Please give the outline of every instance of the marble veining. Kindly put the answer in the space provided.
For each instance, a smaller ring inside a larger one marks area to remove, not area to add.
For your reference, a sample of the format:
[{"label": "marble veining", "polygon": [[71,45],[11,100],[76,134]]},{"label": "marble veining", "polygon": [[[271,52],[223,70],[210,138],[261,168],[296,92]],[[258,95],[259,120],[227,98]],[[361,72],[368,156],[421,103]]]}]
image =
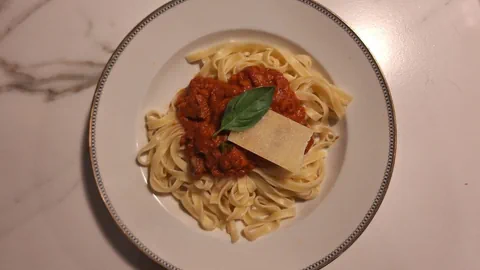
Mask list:
[{"label": "marble veining", "polygon": [[[59,98],[85,90],[95,85],[104,66],[107,61],[53,59],[50,61],[31,64],[23,64],[17,63],[4,57],[0,57],[0,68],[7,78],[0,81],[0,94],[7,92],[17,92],[27,94],[34,94],[44,96],[46,101],[53,101]],[[0,29],[0,43],[10,35],[18,27],[29,19],[34,14],[54,0],[41,0],[27,7],[17,15],[4,27]],[[114,50],[110,44],[100,41],[92,35],[94,26],[92,19],[86,19],[87,24],[87,28],[85,32],[85,38],[92,40],[101,50],[107,54],[111,54]],[[0,13],[7,12],[8,8],[12,3],[8,0],[3,0],[0,4]]]},{"label": "marble veining", "polygon": [[[52,101],[63,96],[81,91],[90,88],[96,84],[99,76],[104,67],[105,63],[101,62],[87,61],[75,61],[61,60],[44,63],[39,63],[27,66],[22,66],[16,63],[10,62],[0,57],[0,67],[7,75],[11,80],[8,82],[0,84],[0,92],[16,91],[27,94],[37,94],[44,95],[47,101]],[[37,74],[46,70],[48,74]]]},{"label": "marble veining", "polygon": [[[0,42],[4,39],[21,24],[27,20],[33,14],[46,5],[53,0],[42,0],[35,3],[31,6],[27,8],[17,16],[10,21],[1,31],[0,29]],[[10,0],[4,0],[0,2],[0,14],[7,11],[8,6],[10,5],[12,1]]]},{"label": "marble veining", "polygon": [[114,52],[114,48],[109,44],[107,42],[101,41],[94,37],[93,34],[93,29],[94,25],[92,20],[91,19],[87,19],[87,28],[85,32],[85,37],[94,41],[101,49],[103,51],[108,54],[112,54]]}]

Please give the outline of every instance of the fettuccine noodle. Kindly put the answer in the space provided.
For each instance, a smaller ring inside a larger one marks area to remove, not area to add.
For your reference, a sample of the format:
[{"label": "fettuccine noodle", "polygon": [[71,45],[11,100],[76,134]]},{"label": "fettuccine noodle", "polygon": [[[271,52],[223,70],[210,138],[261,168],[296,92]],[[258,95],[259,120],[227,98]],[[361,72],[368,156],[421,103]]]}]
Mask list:
[{"label": "fettuccine noodle", "polygon": [[[345,115],[346,107],[353,98],[330,82],[318,72],[312,69],[312,59],[307,55],[295,55],[286,50],[272,46],[250,43],[227,43],[188,54],[186,58],[189,63],[201,61],[202,66],[198,76],[211,77],[227,82],[231,75],[239,72],[245,67],[259,65],[281,72],[288,80],[292,89],[305,107],[308,125],[315,133],[314,144],[304,157],[302,169],[299,173],[281,177],[272,170],[261,168],[256,168],[243,177],[218,179],[205,175],[198,179],[191,177],[188,171],[188,166],[180,141],[184,131],[176,116],[175,99],[165,114],[154,111],[147,112],[146,121],[148,143],[138,151],[137,160],[140,165],[148,167],[149,173],[148,183],[153,191],[163,194],[172,194],[189,214],[198,221],[201,228],[205,230],[225,229],[230,236],[233,243],[240,239],[240,231],[250,242],[279,228],[281,220],[296,217],[295,199],[312,200],[320,193],[320,186],[325,174],[325,166],[326,150],[338,139],[329,125],[329,118],[340,119]],[[243,229],[239,231],[238,224],[243,224]]]}]

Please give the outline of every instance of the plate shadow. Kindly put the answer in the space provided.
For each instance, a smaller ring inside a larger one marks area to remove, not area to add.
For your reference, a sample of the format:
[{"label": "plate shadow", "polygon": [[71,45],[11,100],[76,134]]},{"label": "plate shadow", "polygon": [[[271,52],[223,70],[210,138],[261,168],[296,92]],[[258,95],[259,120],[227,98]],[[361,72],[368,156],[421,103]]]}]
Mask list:
[{"label": "plate shadow", "polygon": [[133,244],[121,230],[111,216],[102,199],[98,190],[91,166],[88,144],[89,130],[89,117],[87,117],[82,142],[81,160],[82,164],[82,177],[83,183],[90,209],[92,212],[95,218],[97,226],[101,229],[103,236],[114,250],[118,254],[134,269],[159,270],[167,270],[148,257]]}]

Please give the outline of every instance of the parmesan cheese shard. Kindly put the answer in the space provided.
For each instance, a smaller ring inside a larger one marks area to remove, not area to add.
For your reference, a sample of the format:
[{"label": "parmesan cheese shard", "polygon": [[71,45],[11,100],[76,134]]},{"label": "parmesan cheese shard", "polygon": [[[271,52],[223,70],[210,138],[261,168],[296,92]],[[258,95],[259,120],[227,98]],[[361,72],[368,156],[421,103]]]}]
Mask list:
[{"label": "parmesan cheese shard", "polygon": [[238,132],[231,132],[228,138],[228,140],[245,149],[291,172],[296,173],[300,171],[303,161],[305,149],[313,133],[312,130],[286,117],[271,110],[269,110],[261,120],[253,127],[244,131]]}]

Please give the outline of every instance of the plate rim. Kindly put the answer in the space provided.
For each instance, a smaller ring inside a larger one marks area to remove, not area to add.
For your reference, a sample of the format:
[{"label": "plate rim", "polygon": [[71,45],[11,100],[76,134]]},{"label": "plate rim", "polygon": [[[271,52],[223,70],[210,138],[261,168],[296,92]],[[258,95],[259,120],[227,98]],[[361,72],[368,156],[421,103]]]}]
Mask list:
[{"label": "plate rim", "polygon": [[[390,89],[383,73],[375,58],[361,39],[339,16],[321,4],[311,0],[291,0],[297,1],[312,7],[326,16],[345,31],[361,50],[369,62],[383,91],[388,117],[389,137],[388,158],[382,182],[373,202],[371,206],[360,223],[350,235],[336,248],[327,255],[316,262],[308,266],[303,268],[303,270],[317,270],[326,266],[337,258],[351,246],[362,234],[373,219],[381,204],[385,196],[392,177],[396,157],[397,135],[396,116]],[[117,214],[115,209],[109,199],[101,178],[96,155],[95,140],[97,111],[103,89],[109,75],[114,65],[127,46],[140,31],[149,23],[162,14],[176,6],[189,0],[171,0],[156,9],[139,22],[124,38],[112,54],[104,68],[98,80],[91,105],[89,120],[88,145],[90,162],[98,191],[110,215],[125,236],[140,250],[152,260],[169,270],[182,270],[171,263],[163,259],[148,248],[132,233]]]}]

